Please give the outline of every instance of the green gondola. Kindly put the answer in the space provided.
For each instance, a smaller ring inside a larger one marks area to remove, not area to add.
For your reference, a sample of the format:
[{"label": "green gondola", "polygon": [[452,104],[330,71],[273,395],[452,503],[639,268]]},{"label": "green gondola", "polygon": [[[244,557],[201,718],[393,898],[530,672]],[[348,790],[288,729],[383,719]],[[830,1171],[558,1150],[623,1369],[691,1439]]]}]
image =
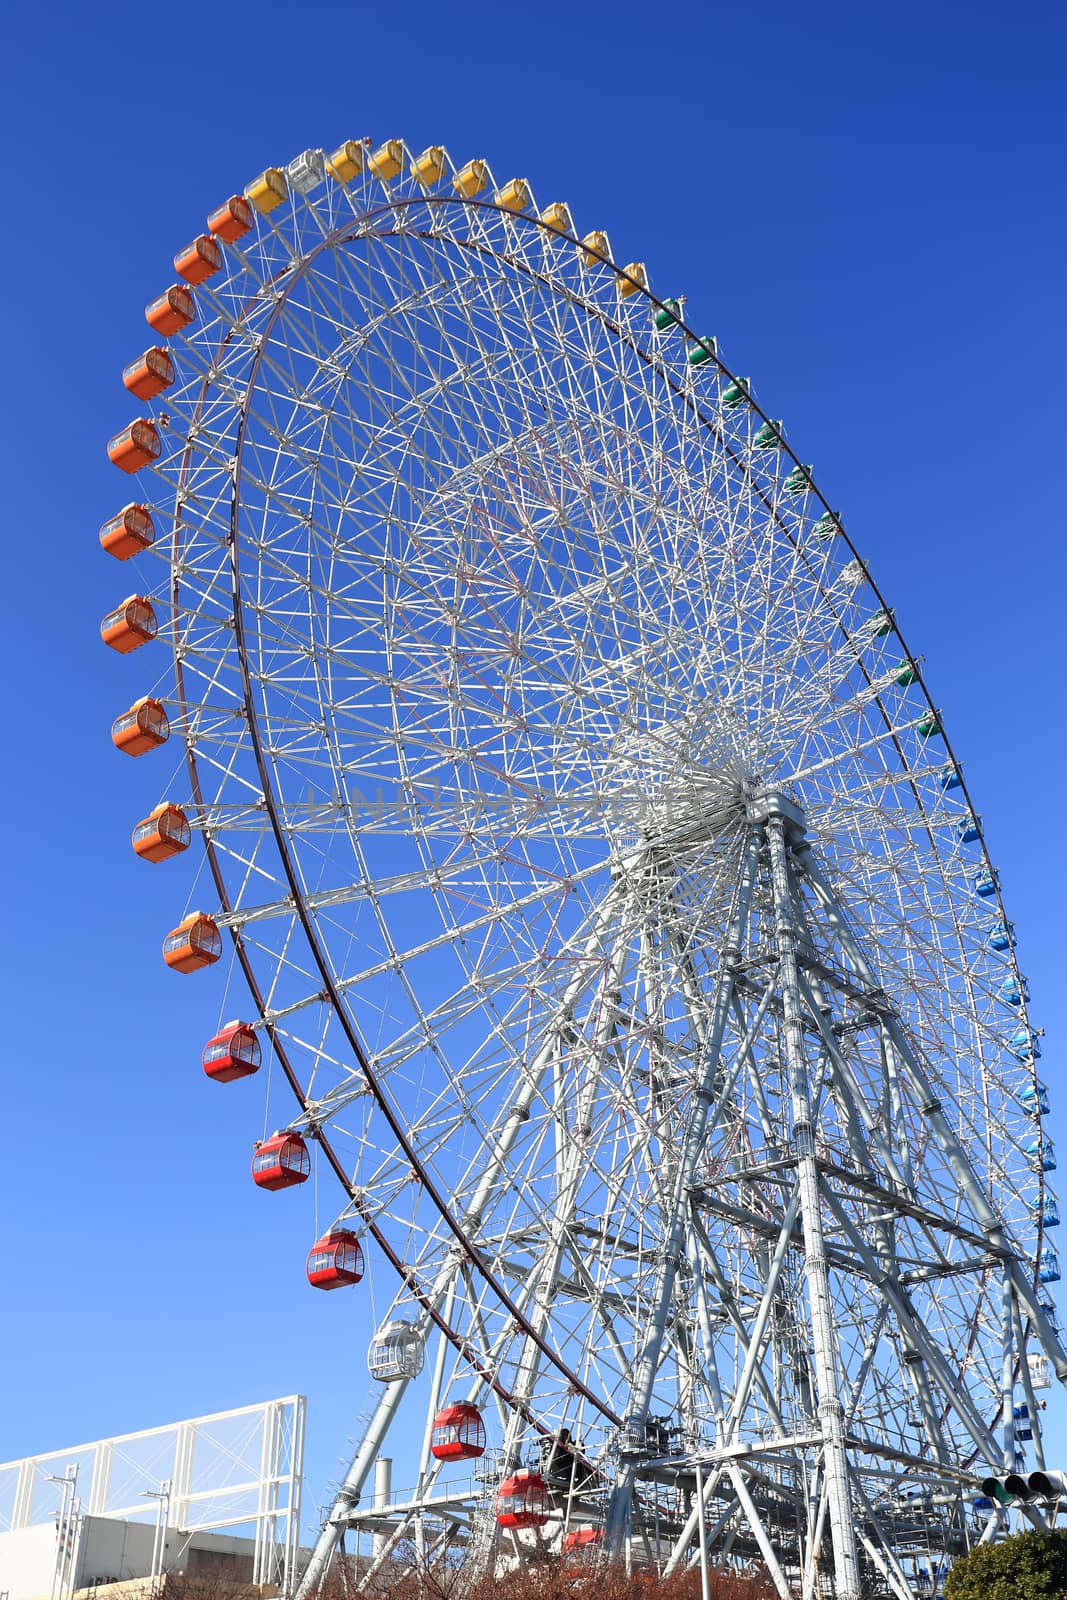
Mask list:
[{"label": "green gondola", "polygon": [[717,355],[717,340],[710,336],[696,342],[690,346],[687,357],[689,364],[695,367],[703,364]]},{"label": "green gondola", "polygon": [[681,303],[678,299],[669,299],[653,311],[653,322],[657,331],[668,331],[682,320]]},{"label": "green gondola", "polygon": [[778,450],[781,446],[782,440],[781,436],[783,424],[780,420],[773,420],[763,424],[757,431],[753,438],[753,448],[760,450]]}]

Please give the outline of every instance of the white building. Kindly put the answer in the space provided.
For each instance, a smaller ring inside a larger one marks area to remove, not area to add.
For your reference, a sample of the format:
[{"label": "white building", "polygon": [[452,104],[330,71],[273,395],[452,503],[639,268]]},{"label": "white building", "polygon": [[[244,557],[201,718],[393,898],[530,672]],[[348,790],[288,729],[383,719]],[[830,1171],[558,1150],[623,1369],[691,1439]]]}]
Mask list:
[{"label": "white building", "polygon": [[254,1538],[168,1528],[160,1542],[154,1525],[112,1518],[83,1515],[79,1520],[75,1547],[65,1562],[59,1549],[57,1525],[42,1524],[0,1533],[0,1592],[15,1600],[51,1600],[58,1596],[98,1594],[100,1600],[109,1600],[104,1591],[111,1584],[123,1585],[123,1594],[151,1593],[156,1572],[193,1576],[215,1575],[237,1585],[252,1585],[257,1551]]}]

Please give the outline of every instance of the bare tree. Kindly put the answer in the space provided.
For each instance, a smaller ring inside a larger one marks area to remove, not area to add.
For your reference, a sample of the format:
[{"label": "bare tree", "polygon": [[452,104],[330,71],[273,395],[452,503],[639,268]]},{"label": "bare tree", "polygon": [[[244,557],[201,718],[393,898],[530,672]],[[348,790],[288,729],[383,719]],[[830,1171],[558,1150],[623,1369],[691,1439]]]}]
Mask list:
[{"label": "bare tree", "polygon": [[[516,1600],[701,1600],[701,1578],[695,1570],[676,1572],[666,1579],[646,1568],[627,1574],[617,1565],[579,1566],[557,1558],[537,1565],[520,1568],[499,1579],[486,1572],[475,1578],[461,1568],[421,1568],[406,1562],[387,1563],[376,1573],[366,1589],[361,1590],[354,1570],[338,1563],[321,1592],[321,1600],[355,1600],[363,1593],[371,1600]],[[160,1600],[264,1600],[273,1592],[211,1570],[202,1573],[166,1575]],[[763,1575],[712,1568],[709,1574],[709,1600],[775,1600],[775,1592]]]}]

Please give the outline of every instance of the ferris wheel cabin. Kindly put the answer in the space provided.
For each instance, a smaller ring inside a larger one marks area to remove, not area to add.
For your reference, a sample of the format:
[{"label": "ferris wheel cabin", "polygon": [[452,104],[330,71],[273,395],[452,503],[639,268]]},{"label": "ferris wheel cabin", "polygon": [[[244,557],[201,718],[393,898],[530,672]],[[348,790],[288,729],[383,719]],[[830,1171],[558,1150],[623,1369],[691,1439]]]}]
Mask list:
[{"label": "ferris wheel cabin", "polygon": [[224,1083],[253,1075],[259,1070],[262,1058],[261,1045],[251,1024],[236,1020],[226,1024],[221,1032],[208,1041],[202,1053],[202,1064],[205,1074],[214,1081]]},{"label": "ferris wheel cabin", "polygon": [[212,235],[228,243],[234,242],[252,229],[254,219],[251,207],[243,195],[238,194],[230,197],[225,203],[210,214],[207,219],[207,228]]},{"label": "ferris wheel cabin", "polygon": [[222,936],[215,921],[205,913],[193,912],[165,937],[163,944],[163,959],[168,967],[180,973],[189,974],[218,961],[222,953]]},{"label": "ferris wheel cabin", "polygon": [[497,1523],[501,1528],[522,1529],[543,1527],[549,1521],[550,1505],[547,1484],[540,1474],[530,1471],[520,1471],[505,1479],[497,1492],[495,1509]]},{"label": "ferris wheel cabin", "polygon": [[564,1553],[569,1554],[596,1549],[603,1543],[603,1530],[590,1526],[584,1526],[572,1530],[564,1537],[562,1548]]},{"label": "ferris wheel cabin", "polygon": [[478,1458],[484,1454],[486,1443],[485,1427],[479,1409],[468,1401],[450,1404],[434,1416],[431,1438],[431,1453],[436,1460],[449,1461]]},{"label": "ferris wheel cabin", "polygon": [[368,1350],[368,1369],[372,1378],[379,1382],[388,1383],[419,1377],[424,1363],[424,1343],[417,1327],[403,1318],[392,1318],[373,1337]]},{"label": "ferris wheel cabin", "polygon": [[166,802],[156,806],[148,816],[136,825],[131,836],[132,847],[136,856],[153,863],[162,862],[184,851],[191,841],[191,830],[186,815],[182,808],[172,803]]},{"label": "ferris wheel cabin", "polygon": [[126,473],[131,474],[152,463],[160,455],[162,446],[157,429],[149,419],[141,418],[133,421],[108,441],[107,454],[113,465]]},{"label": "ferris wheel cabin", "polygon": [[121,605],[104,617],[100,625],[100,636],[105,645],[119,653],[129,653],[155,638],[158,631],[158,623],[152,603],[145,596],[131,595],[124,600]]},{"label": "ferris wheel cabin", "polygon": [[145,351],[142,355],[127,365],[122,374],[124,387],[137,398],[146,401],[153,399],[173,384],[175,375],[174,368],[169,352],[163,346],[154,346]]},{"label": "ferris wheel cabin", "polygon": [[364,1272],[363,1253],[357,1236],[348,1229],[335,1229],[322,1236],[312,1247],[307,1259],[306,1270],[308,1281],[313,1287],[328,1291],[360,1283]]},{"label": "ferris wheel cabin", "polygon": [[169,737],[170,728],[165,709],[160,701],[152,697],[143,697],[113,722],[111,732],[112,741],[116,748],[133,757],[139,756],[165,743]]},{"label": "ferris wheel cabin", "polygon": [[215,237],[210,232],[197,237],[174,257],[174,268],[177,274],[192,286],[201,284],[221,269],[223,258],[221,249]]},{"label": "ferris wheel cabin", "polygon": [[117,559],[124,561],[150,548],[154,541],[155,533],[153,521],[145,505],[131,503],[102,525],[99,532],[100,543],[103,550]]},{"label": "ferris wheel cabin", "polygon": [[257,1146],[251,1168],[253,1181],[259,1187],[273,1191],[297,1185],[306,1181],[310,1174],[310,1155],[303,1137],[297,1131],[288,1130],[277,1133]]},{"label": "ferris wheel cabin", "polygon": [[196,314],[194,298],[183,283],[171,286],[145,308],[145,319],[155,332],[168,336],[178,333],[191,324]]}]

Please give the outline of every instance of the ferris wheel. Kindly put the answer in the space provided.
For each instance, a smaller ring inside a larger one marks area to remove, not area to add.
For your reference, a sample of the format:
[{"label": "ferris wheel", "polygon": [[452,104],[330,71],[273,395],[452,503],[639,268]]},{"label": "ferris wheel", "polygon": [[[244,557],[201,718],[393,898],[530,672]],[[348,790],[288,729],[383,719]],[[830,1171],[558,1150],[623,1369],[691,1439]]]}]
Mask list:
[{"label": "ferris wheel", "polygon": [[[345,1536],[375,1535],[359,1581],[400,1557],[502,1562],[549,1550],[675,1569],[701,1558],[763,1565],[781,1595],[926,1594],[931,1558],[997,1532],[1003,1513],[974,1486],[1040,1449],[1038,1390],[1067,1371],[1048,1287],[1058,1276],[1039,1038],[981,827],[914,654],[807,466],[676,290],[661,298],[642,262],[617,263],[607,237],[479,161],[359,140],[270,169],[214,211],[145,315],[159,341],[122,374],[146,409],[107,446],[136,489],[100,532],[103,549],[145,575],[102,624],[104,643],[145,663],[111,737],[128,756],[181,750],[132,846],[149,863],[179,856],[199,833],[209,871],[162,944],[167,965],[187,974],[232,954],[232,995],[203,1052],[209,1079],[265,1082],[271,1134],[254,1149],[251,1179],[266,1191],[299,1186],[317,1163],[336,1178],[336,1220],[310,1247],[306,1276],[319,1289],[391,1282],[392,1304],[367,1353],[375,1401],[300,1591],[314,1592]],[[371,1474],[413,1440],[404,1483]]]}]

